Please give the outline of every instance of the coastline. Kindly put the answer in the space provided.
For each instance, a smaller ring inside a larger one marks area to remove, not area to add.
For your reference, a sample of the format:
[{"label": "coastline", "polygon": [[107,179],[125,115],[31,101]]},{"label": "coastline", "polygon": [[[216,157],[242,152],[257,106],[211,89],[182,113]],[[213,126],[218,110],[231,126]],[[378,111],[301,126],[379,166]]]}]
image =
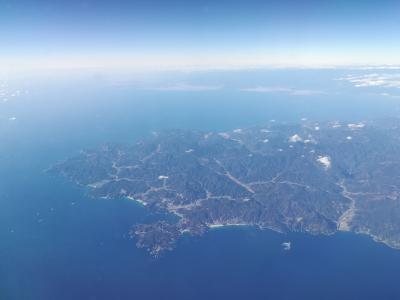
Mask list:
[{"label": "coastline", "polygon": [[210,229],[215,229],[227,227],[240,226],[253,226],[249,224],[237,223],[227,223],[225,224],[207,224],[207,227]]}]

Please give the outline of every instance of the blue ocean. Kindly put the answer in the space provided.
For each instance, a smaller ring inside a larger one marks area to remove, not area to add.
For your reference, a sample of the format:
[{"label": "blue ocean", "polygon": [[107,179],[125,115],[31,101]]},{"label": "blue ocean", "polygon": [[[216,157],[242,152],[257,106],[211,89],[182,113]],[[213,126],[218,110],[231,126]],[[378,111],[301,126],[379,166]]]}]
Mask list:
[{"label": "blue ocean", "polygon": [[[399,99],[380,96],[370,90],[363,92],[335,79],[343,75],[341,71],[290,71],[277,71],[271,72],[214,72],[166,76],[175,84],[184,80],[200,86],[212,85],[223,87],[218,89],[185,89],[149,88],[165,84],[158,78],[149,78],[144,88],[138,88],[138,80],[122,75],[109,79],[100,74],[57,76],[44,75],[40,78],[18,78],[7,83],[7,89],[21,91],[0,105],[0,300],[33,300],[186,299],[306,299],[400,299],[400,252],[361,235],[342,233],[331,236],[313,236],[297,233],[283,234],[246,227],[230,227],[213,229],[201,238],[186,237],[179,241],[175,250],[158,259],[151,258],[144,249],[138,249],[128,235],[131,225],[156,217],[143,207],[128,199],[113,200],[89,198],[85,189],[44,172],[50,165],[73,155],[85,148],[93,148],[105,143],[133,143],[154,131],[175,128],[210,130],[223,130],[262,124],[270,121],[295,122],[305,117],[317,120],[358,120],[399,116]],[[258,86],[266,82],[275,87],[283,85],[288,77],[292,83],[291,88],[312,88],[324,91],[311,96],[282,93],[250,93],[235,87]],[[290,241],[292,246],[289,252],[282,249],[282,243]]]}]

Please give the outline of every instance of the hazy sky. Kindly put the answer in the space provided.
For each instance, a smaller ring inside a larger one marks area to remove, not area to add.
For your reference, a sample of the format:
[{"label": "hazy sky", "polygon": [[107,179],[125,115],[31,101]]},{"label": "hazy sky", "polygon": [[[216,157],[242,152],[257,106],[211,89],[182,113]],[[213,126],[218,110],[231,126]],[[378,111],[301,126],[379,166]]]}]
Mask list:
[{"label": "hazy sky", "polygon": [[84,1],[72,0],[0,0],[0,66],[17,67],[25,66],[42,67],[111,66],[147,69],[170,68],[239,68],[248,66],[281,65],[311,66],[353,64],[400,64],[400,0],[393,0],[242,0],[205,0],[201,1],[179,0],[88,0]]}]

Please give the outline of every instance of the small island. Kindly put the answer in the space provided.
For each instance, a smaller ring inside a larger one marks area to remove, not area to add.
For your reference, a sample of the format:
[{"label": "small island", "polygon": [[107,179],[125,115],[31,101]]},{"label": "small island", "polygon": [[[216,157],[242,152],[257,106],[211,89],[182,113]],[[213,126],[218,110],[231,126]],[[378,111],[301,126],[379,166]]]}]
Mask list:
[{"label": "small island", "polygon": [[263,126],[236,129],[226,132],[203,132],[195,130],[172,130],[154,133],[148,138],[131,145],[104,145],[98,149],[81,151],[78,155],[52,166],[49,172],[63,175],[77,184],[89,187],[91,196],[106,198],[129,198],[145,206],[150,212],[155,211],[174,216],[175,221],[161,220],[147,224],[134,224],[130,232],[131,236],[136,239],[138,247],[146,248],[153,256],[158,256],[165,251],[173,249],[177,240],[184,234],[200,236],[212,228],[221,226],[244,225],[284,232],[290,231],[329,235],[339,231],[347,231],[369,235],[375,240],[394,248],[400,248],[400,119],[387,119],[352,123],[303,121],[297,124],[270,122]]}]

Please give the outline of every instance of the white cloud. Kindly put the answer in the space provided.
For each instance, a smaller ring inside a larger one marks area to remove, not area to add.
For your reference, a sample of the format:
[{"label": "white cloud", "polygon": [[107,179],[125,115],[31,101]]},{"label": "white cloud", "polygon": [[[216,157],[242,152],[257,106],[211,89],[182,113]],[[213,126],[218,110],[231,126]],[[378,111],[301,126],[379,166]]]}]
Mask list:
[{"label": "white cloud", "polygon": [[274,87],[258,86],[260,87],[244,88],[240,90],[246,92],[268,93],[282,93],[294,96],[311,96],[325,94],[324,92],[316,90],[298,89],[283,87]]},{"label": "white cloud", "polygon": [[302,140],[302,139],[298,134],[294,134],[294,135],[290,137],[288,141],[291,143],[301,142]]},{"label": "white cloud", "polygon": [[311,96],[325,94],[324,92],[316,90],[292,90],[291,95],[300,96]]},{"label": "white cloud", "polygon": [[240,128],[236,129],[234,129],[233,132],[236,133],[243,133],[243,130]]},{"label": "white cloud", "polygon": [[384,92],[385,93],[381,93],[380,95],[385,97],[396,98],[400,98],[400,95],[395,95],[390,93]]},{"label": "white cloud", "polygon": [[360,122],[360,123],[355,124],[351,123],[347,125],[349,129],[354,130],[360,129],[365,127],[365,124]]},{"label": "white cloud", "polygon": [[255,87],[253,88],[245,88],[240,90],[242,91],[251,92],[268,93],[274,93],[285,92],[283,93],[291,92],[292,90],[287,88],[279,87]]},{"label": "white cloud", "polygon": [[370,73],[372,74],[358,75],[348,75],[344,77],[338,80],[341,80],[347,81],[351,83],[356,87],[371,87],[394,88],[400,88],[400,73],[392,74],[388,74]]},{"label": "white cloud", "polygon": [[317,161],[324,166],[325,169],[329,169],[331,166],[331,161],[330,157],[326,156],[318,156]]},{"label": "white cloud", "polygon": [[225,139],[229,139],[230,137],[230,135],[229,134],[225,132],[222,132],[217,134]]},{"label": "white cloud", "polygon": [[189,84],[182,83],[178,84],[170,85],[156,87],[146,88],[146,89],[150,90],[165,91],[169,91],[188,92],[209,91],[213,91],[222,89],[222,86],[202,85],[195,85]]},{"label": "white cloud", "polygon": [[376,65],[374,66],[366,66],[359,68],[362,70],[400,70],[400,66],[398,65]]}]

